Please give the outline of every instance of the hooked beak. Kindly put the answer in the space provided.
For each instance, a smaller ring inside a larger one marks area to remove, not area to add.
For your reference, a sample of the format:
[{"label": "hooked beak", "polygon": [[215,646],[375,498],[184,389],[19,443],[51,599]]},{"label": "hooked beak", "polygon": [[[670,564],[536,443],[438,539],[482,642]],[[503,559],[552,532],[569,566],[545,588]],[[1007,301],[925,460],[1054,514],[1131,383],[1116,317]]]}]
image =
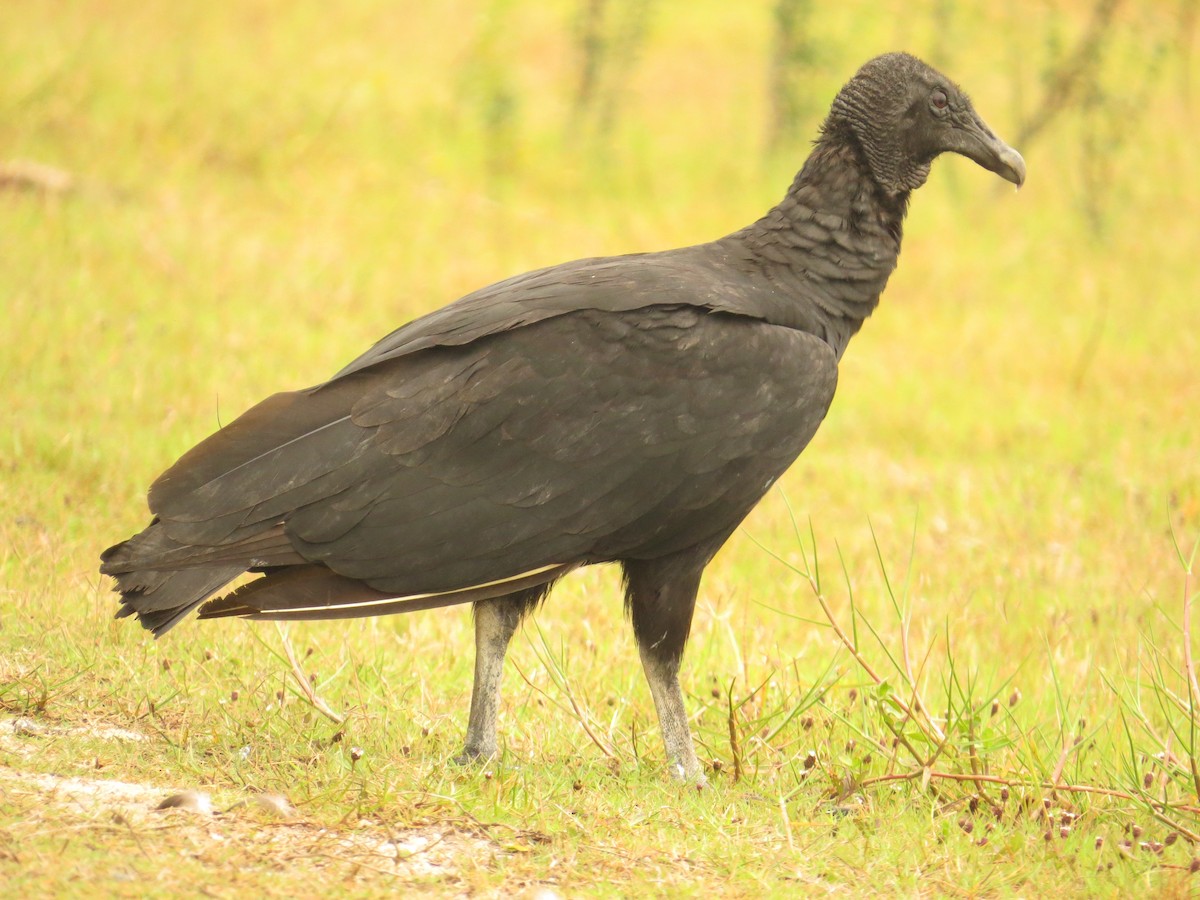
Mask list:
[{"label": "hooked beak", "polygon": [[1019,188],[1024,182],[1026,175],[1025,163],[1021,154],[998,138],[974,111],[970,110],[964,119],[954,123],[945,149],[967,157],[982,167],[1001,176]]}]

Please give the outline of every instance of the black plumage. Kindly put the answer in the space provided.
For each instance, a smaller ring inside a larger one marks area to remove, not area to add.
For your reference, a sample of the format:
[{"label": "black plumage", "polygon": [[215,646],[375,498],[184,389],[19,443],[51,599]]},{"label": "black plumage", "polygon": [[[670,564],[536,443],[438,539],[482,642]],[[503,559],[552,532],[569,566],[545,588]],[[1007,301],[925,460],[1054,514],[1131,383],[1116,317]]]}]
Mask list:
[{"label": "black plumage", "polygon": [[[199,606],[200,618],[319,619],[381,614],[473,602],[476,622],[476,673],[464,758],[490,755],[496,748],[495,715],[503,657],[515,626],[563,574],[582,565],[615,561],[623,567],[629,610],[675,774],[699,778],[677,676],[702,571],[719,547],[811,439],[830,405],[845,344],[875,307],[897,260],[909,194],[924,182],[934,156],[958,151],[1018,185],[1025,179],[1022,158],[992,134],[957,87],[911,55],[891,53],[868,62],[838,95],[811,154],[783,200],[753,225],[711,243],[666,252],[581,260],[517,276],[476,292],[393,332],[323,385],[270,397],[184,455],[149,490],[150,526],[104,553],[101,571],[116,578],[121,617],[133,614],[158,636]],[[208,598],[247,570],[262,575],[226,595]]]}]

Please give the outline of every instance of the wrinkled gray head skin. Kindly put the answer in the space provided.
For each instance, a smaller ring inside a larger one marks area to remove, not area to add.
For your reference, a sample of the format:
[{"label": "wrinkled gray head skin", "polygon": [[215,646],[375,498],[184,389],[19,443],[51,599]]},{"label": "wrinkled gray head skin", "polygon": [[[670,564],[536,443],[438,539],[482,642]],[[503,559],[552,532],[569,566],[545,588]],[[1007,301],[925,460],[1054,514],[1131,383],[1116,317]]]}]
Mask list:
[{"label": "wrinkled gray head skin", "polygon": [[959,153],[1020,187],[1026,175],[1022,155],[999,139],[977,114],[965,93],[946,77],[908,53],[889,53],[868,61],[836,96],[824,129],[827,133],[849,129],[861,147],[875,180],[889,194],[896,195],[918,189],[927,178],[933,159],[943,152]]}]

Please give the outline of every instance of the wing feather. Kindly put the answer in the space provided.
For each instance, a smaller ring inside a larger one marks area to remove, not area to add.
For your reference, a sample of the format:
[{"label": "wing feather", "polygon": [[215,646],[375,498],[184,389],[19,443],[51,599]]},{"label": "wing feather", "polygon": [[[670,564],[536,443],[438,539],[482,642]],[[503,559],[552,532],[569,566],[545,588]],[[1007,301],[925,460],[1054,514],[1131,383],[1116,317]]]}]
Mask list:
[{"label": "wing feather", "polygon": [[[210,545],[209,556],[217,563],[243,556],[268,566],[277,559],[315,563],[330,576],[282,581],[272,573],[256,591],[295,591],[298,598],[351,580],[390,599],[401,596],[450,594],[549,567],[640,556],[728,534],[809,440],[827,409],[836,379],[834,352],[816,337],[749,319],[682,307],[656,307],[618,314],[581,310],[460,346],[434,348],[386,359],[313,390],[274,395],[187,454],[153,486],[151,501],[170,537]],[[283,602],[261,594],[259,612]]]}]

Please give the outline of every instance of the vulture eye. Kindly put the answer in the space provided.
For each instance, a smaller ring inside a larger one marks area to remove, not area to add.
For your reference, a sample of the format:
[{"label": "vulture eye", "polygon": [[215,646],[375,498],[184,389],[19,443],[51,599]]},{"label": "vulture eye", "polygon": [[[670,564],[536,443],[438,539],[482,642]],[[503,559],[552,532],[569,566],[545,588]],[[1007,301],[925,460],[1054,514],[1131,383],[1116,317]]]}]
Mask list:
[{"label": "vulture eye", "polygon": [[942,111],[946,109],[948,105],[948,98],[945,92],[940,89],[935,89],[931,95],[930,101],[935,110]]}]

